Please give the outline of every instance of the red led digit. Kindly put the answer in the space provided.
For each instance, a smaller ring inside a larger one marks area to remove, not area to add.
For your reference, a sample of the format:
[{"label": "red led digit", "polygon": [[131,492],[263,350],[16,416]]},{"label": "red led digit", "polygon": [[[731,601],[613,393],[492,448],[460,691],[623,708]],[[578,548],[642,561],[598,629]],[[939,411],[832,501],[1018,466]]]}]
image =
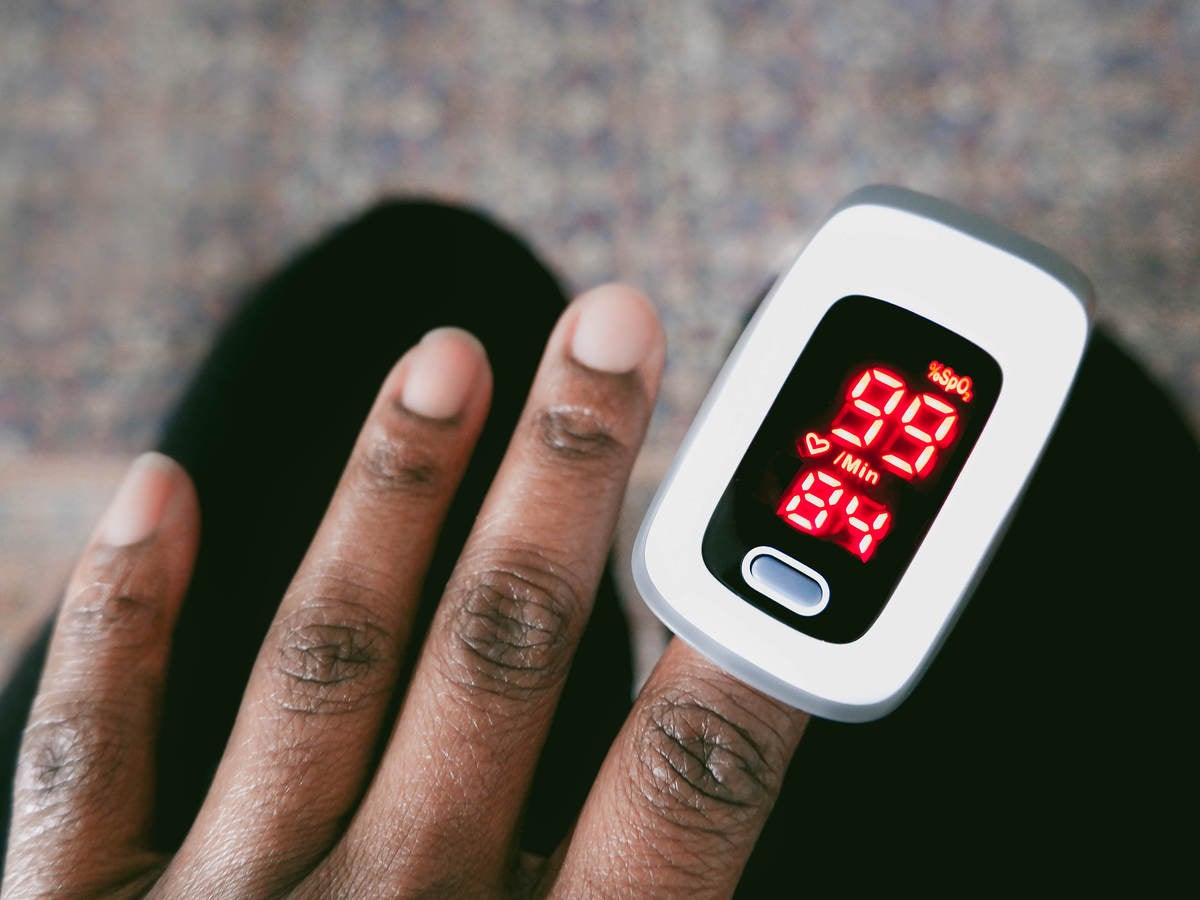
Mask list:
[{"label": "red led digit", "polygon": [[937,448],[945,447],[954,439],[957,428],[957,411],[952,405],[937,397],[927,393],[915,397],[903,408],[896,428],[883,448],[881,459],[884,464],[909,481],[928,474],[936,457]]},{"label": "red led digit", "polygon": [[878,438],[885,425],[885,419],[893,414],[900,404],[905,392],[905,384],[899,377],[885,369],[875,367],[863,371],[853,384],[847,395],[845,402],[833,423],[830,433],[843,445],[858,449],[870,447]]},{"label": "red led digit", "polygon": [[882,504],[860,495],[852,495],[843,510],[846,525],[845,532],[840,541],[864,562],[870,559],[883,537],[887,534],[891,524],[891,515],[887,507]]},{"label": "red led digit", "polygon": [[834,528],[839,520],[835,513],[845,493],[842,481],[825,470],[801,470],[785,494],[777,513],[795,528],[813,535],[824,535]]}]

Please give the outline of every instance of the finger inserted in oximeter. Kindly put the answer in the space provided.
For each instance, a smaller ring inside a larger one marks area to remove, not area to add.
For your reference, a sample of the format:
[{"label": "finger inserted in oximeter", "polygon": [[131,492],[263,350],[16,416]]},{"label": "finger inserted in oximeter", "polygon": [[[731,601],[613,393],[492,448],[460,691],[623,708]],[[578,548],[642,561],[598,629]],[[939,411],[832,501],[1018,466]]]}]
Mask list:
[{"label": "finger inserted in oximeter", "polygon": [[937,200],[895,188],[875,187],[855,193],[833,213],[761,306],[728,360],[647,514],[633,554],[636,581],[648,604],[670,628],[745,681],[786,702],[830,718],[859,722],[886,714],[911,690],[959,612],[1012,511],[1062,408],[1087,342],[1091,291],[1084,276],[1043,247]]}]

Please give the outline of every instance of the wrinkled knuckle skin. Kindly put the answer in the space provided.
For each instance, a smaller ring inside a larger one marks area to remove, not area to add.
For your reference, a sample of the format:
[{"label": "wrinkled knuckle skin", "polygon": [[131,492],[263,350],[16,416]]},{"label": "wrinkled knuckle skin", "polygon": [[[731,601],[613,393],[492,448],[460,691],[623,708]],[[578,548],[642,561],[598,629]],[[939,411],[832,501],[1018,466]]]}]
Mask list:
[{"label": "wrinkled knuckle skin", "polygon": [[113,725],[102,708],[89,701],[69,701],[35,709],[23,736],[16,785],[17,802],[20,808],[45,812],[59,810],[64,817],[85,812],[77,802],[116,777],[126,750],[119,741],[120,728]]},{"label": "wrinkled knuckle skin", "polygon": [[445,481],[444,470],[438,455],[431,450],[420,446],[412,436],[380,428],[366,442],[358,457],[358,468],[368,490],[381,493],[398,493],[418,497],[433,496],[439,493]]},{"label": "wrinkled knuckle skin", "polygon": [[615,435],[615,430],[603,415],[584,406],[563,405],[546,408],[536,415],[535,430],[540,444],[553,458],[577,465],[618,466],[628,455],[627,448]]},{"label": "wrinkled knuckle skin", "polygon": [[634,775],[634,788],[646,798],[651,809],[670,825],[736,836],[741,828],[754,828],[772,803],[782,774],[783,763],[769,747],[770,737],[737,717],[737,710],[723,711],[723,705],[685,692],[667,692],[652,700],[645,709]]},{"label": "wrinkled knuckle skin", "polygon": [[555,688],[567,673],[579,599],[569,580],[538,553],[516,551],[492,558],[465,583],[455,606],[450,646],[452,678],[473,692],[523,700],[532,699]]},{"label": "wrinkled knuckle skin", "polygon": [[351,713],[389,690],[394,658],[391,635],[376,623],[369,612],[352,604],[306,605],[274,625],[272,668],[277,684],[272,695],[285,710],[304,714],[329,715]]},{"label": "wrinkled knuckle skin", "polygon": [[135,649],[162,639],[166,621],[161,600],[168,591],[165,573],[153,565],[137,564],[144,547],[99,549],[84,571],[84,584],[64,604],[58,627],[67,639],[87,643],[103,643],[111,647]]}]

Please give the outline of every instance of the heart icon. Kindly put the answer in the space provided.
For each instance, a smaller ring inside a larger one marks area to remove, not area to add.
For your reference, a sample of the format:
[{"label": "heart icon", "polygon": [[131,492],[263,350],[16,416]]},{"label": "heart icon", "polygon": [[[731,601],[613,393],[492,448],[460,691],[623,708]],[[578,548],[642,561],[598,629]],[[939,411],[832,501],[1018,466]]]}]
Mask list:
[{"label": "heart icon", "polygon": [[830,449],[831,445],[829,441],[821,437],[816,432],[809,432],[805,434],[804,441],[805,448],[809,456],[814,456],[822,454],[826,452]]}]

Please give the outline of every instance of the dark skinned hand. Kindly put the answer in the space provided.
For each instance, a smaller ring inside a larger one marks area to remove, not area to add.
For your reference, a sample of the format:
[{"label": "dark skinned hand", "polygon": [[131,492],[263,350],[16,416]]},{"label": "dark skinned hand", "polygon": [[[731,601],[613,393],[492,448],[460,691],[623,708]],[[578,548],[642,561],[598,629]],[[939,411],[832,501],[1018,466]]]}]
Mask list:
[{"label": "dark skinned hand", "polygon": [[[492,380],[483,347],[464,331],[438,328],[404,356],[385,380],[309,551],[284,596],[250,678],[234,728],[209,793],[181,848],[170,857],[150,850],[156,735],[173,625],[189,579],[201,524],[196,496],[185,470],[164,456],[149,453],[134,464],[86,549],[66,593],[21,751],[3,897],[49,896],[259,897],[506,896],[727,896],[733,892],[808,718],[740,683],[679,641],[672,642],[642,690],[604,763],[573,831],[548,860],[518,852],[522,807],[609,550],[622,496],[658,391],[665,351],[662,329],[647,299],[631,288],[611,284],[591,291],[567,308],[549,340],[527,404],[421,648],[408,647],[415,605],[442,521],[487,414]],[[396,684],[404,653],[420,653],[409,685]],[[405,699],[395,723],[387,721],[388,705],[402,688]],[[381,729],[391,727],[385,750],[377,756]]]}]

